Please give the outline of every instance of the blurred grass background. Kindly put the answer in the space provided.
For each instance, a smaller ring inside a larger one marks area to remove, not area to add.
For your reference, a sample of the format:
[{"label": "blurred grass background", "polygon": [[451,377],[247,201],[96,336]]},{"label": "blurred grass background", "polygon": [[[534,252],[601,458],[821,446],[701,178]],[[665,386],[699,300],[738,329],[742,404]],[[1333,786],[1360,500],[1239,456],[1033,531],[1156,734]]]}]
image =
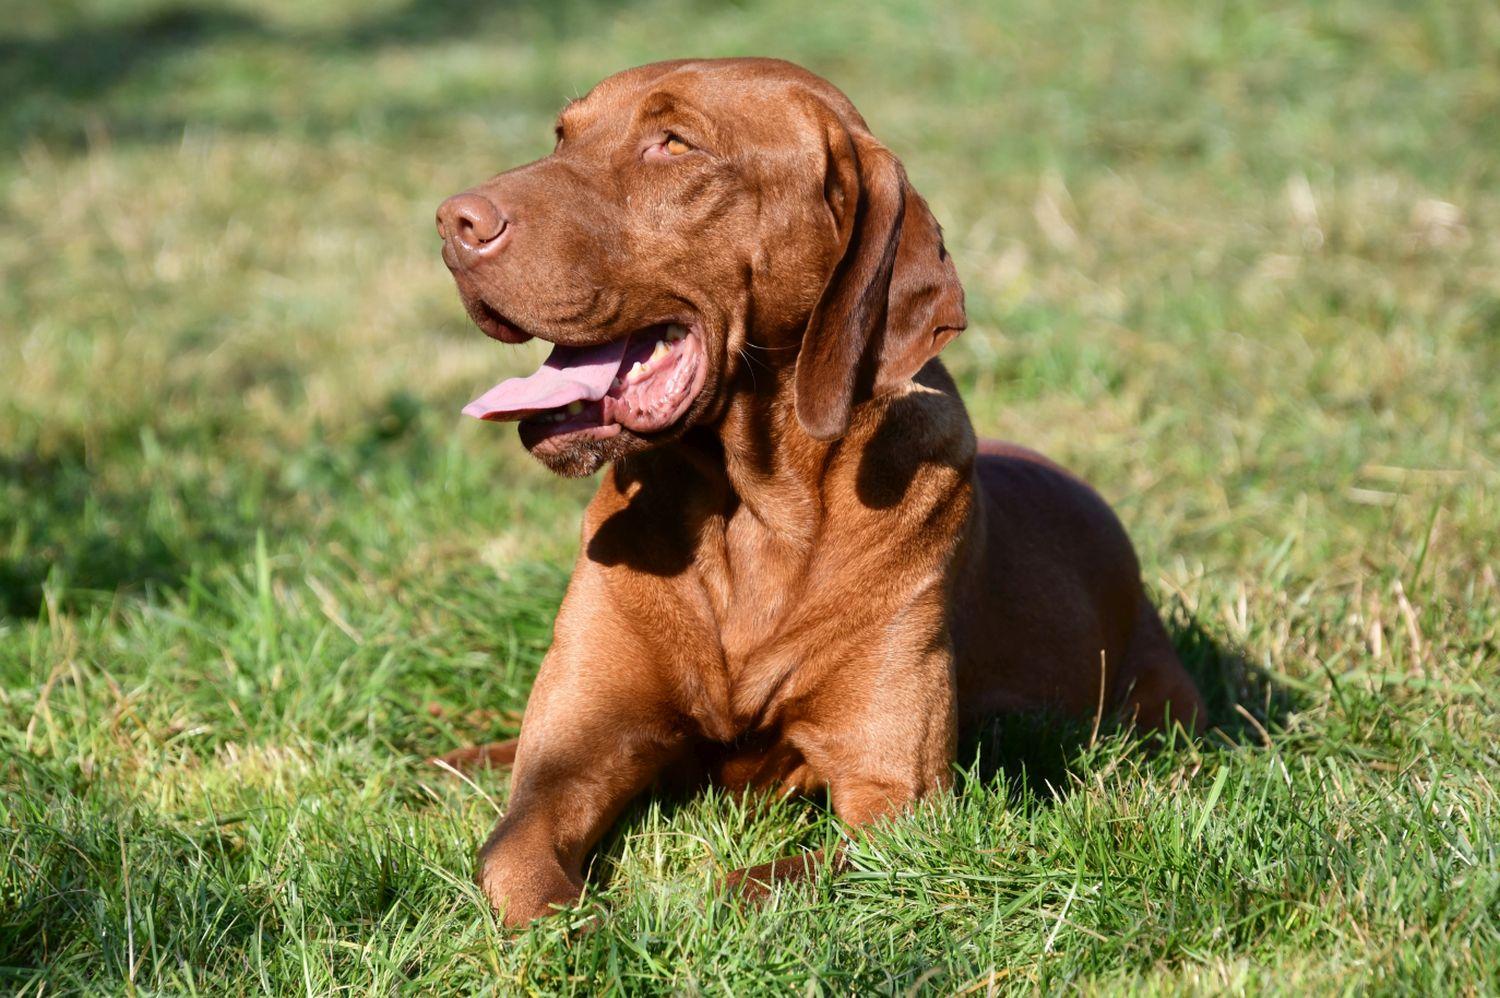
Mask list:
[{"label": "blurred grass background", "polygon": [[[0,982],[16,990],[308,991],[881,990],[1493,990],[1500,985],[1500,835],[1494,786],[1500,613],[1500,8],[1485,2],[1028,4],[601,2],[160,3],[21,0],[0,26],[0,637]],[[1091,478],[1126,518],[1185,655],[1208,688],[1222,736],[1145,758],[1119,736],[1085,747],[1040,724],[1001,731],[1003,779],[979,782],[859,846],[854,875],[743,913],[714,897],[714,873],[837,834],[814,804],[750,814],[723,798],[639,807],[600,853],[584,911],[512,940],[494,931],[467,882],[471,855],[505,797],[501,776],[463,787],[413,768],[418,755],[513,732],[564,585],[588,484],[549,479],[506,431],[457,416],[473,393],[538,360],[536,347],[502,350],[468,325],[438,255],[431,213],[444,195],[550,150],[552,114],[609,72],[660,57],[773,54],[804,63],[845,89],[935,206],[969,294],[971,329],[946,352],[980,430],[1040,448]],[[601,928],[579,939],[568,927],[602,911]]]}]

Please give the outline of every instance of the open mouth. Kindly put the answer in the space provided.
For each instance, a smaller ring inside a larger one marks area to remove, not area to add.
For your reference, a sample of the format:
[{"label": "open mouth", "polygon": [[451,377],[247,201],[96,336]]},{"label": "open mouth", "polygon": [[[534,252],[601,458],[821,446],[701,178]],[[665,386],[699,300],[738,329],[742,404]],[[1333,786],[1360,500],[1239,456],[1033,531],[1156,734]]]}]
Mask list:
[{"label": "open mouth", "polygon": [[576,435],[605,440],[624,428],[643,435],[663,431],[682,418],[702,388],[706,371],[702,341],[696,330],[674,323],[651,326],[614,341],[583,347],[556,345],[541,367],[531,375],[502,382],[465,407],[463,413],[487,421],[519,421],[522,441],[529,448],[553,438]]}]

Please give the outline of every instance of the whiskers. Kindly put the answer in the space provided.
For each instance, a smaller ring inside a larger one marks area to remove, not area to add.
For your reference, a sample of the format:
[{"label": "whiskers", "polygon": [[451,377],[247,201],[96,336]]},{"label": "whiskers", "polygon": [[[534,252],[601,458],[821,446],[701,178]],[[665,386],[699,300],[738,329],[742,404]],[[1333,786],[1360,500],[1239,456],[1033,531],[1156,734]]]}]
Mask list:
[{"label": "whiskers", "polygon": [[755,367],[758,362],[747,352],[744,346],[740,346],[737,351],[744,362],[746,370],[748,371],[752,380],[752,389],[758,393],[758,382],[755,376]]},{"label": "whiskers", "polygon": [[[769,373],[774,373],[774,368],[771,362],[778,359],[775,355],[795,352],[800,348],[800,344],[789,344],[778,346],[767,346],[747,341],[738,347],[738,352],[752,380],[752,387],[758,391],[758,383],[754,369],[758,367]],[[755,351],[764,356],[759,356],[749,351]]]}]

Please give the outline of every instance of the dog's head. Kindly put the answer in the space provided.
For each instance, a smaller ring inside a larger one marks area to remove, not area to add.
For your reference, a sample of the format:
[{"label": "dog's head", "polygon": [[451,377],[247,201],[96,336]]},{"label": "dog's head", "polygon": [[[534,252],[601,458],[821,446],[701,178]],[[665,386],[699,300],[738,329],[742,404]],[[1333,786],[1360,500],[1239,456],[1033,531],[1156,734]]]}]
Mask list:
[{"label": "dog's head", "polygon": [[468,313],[486,334],[511,344],[537,336],[556,345],[537,373],[500,384],[464,409],[481,419],[518,420],[524,444],[554,472],[587,475],[605,462],[677,438],[687,426],[717,422],[735,393],[757,378],[786,376],[800,426],[815,439],[832,440],[846,432],[854,403],[910,377],[965,326],[962,290],[937,224],[891,152],[873,138],[854,106],[834,86],[795,65],[767,58],[661,62],[613,75],[562,111],[552,155],[499,175],[445,201],[437,213],[444,254]]}]

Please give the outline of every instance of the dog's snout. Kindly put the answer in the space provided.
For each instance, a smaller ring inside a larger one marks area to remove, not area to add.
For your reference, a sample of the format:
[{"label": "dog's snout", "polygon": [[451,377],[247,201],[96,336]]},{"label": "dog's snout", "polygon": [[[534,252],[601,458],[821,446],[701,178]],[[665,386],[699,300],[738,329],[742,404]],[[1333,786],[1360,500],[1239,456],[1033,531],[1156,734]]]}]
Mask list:
[{"label": "dog's snout", "polygon": [[470,266],[497,253],[510,226],[510,220],[502,209],[482,194],[467,192],[448,198],[439,208],[437,214],[438,231],[452,255],[448,262],[452,265]]}]

